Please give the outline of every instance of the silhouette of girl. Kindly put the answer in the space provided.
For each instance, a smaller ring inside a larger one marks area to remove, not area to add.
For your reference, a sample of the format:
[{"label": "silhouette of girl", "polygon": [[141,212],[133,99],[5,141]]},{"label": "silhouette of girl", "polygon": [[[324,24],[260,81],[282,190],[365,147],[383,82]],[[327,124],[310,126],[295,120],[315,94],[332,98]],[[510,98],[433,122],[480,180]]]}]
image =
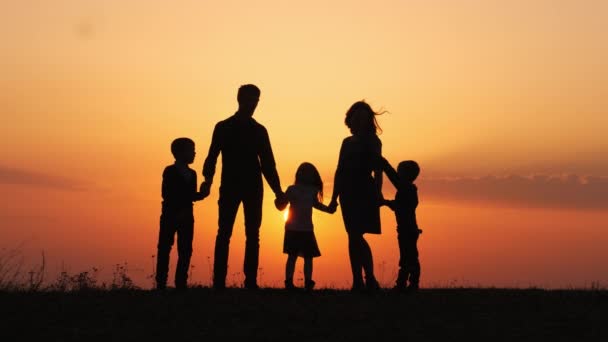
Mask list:
[{"label": "silhouette of girl", "polygon": [[[365,289],[372,290],[379,290],[379,285],[375,277],[372,253],[369,245],[364,237],[364,233],[381,234],[380,213],[380,204],[382,200],[382,157],[381,152],[382,144],[377,135],[381,130],[376,120],[376,115],[383,114],[373,111],[369,104],[363,101],[358,101],[353,104],[346,113],[345,123],[352,135],[344,139],[341,146],[338,163],[335,175],[333,192],[329,208],[335,209],[340,201],[342,216],[348,237],[349,255],[353,279],[352,290],[356,291]],[[362,278],[365,271],[365,284]]]},{"label": "silhouette of girl", "polygon": [[[313,164],[305,162],[298,167],[295,177],[295,184],[288,187],[285,194],[290,206],[286,223],[283,248],[283,253],[288,254],[285,271],[285,289],[294,289],[293,277],[296,261],[299,256],[304,258],[305,289],[312,290],[316,282],[312,281],[313,258],[321,256],[314,233],[312,218],[312,212],[313,208],[329,213],[333,213],[337,210],[330,208],[322,203],[323,191],[323,183],[319,173]],[[277,207],[282,210],[286,205]]]}]

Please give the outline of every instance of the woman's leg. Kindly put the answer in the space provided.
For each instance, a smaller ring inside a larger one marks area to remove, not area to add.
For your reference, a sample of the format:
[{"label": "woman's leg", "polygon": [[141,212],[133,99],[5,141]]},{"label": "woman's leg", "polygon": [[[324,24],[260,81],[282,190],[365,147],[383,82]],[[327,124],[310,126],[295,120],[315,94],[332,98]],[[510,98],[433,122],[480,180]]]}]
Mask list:
[{"label": "woman's leg", "polygon": [[365,270],[366,286],[369,289],[376,289],[380,287],[375,277],[374,272],[374,268],[372,252],[370,247],[366,240],[361,235],[361,261],[364,272]]},{"label": "woman's leg", "polygon": [[362,289],[363,285],[362,261],[361,242],[363,238],[361,234],[353,233],[348,233],[349,251],[349,255],[353,280],[353,284],[352,286],[353,290]]}]

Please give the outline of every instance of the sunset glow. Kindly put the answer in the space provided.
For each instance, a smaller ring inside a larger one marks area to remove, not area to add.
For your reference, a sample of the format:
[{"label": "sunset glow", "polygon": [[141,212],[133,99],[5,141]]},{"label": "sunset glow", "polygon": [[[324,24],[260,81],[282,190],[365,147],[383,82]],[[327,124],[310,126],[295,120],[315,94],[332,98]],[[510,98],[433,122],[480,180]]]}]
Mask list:
[{"label": "sunset glow", "polygon": [[[394,165],[409,158],[420,163],[418,222],[423,231],[419,241],[423,286],[499,286],[588,287],[594,284],[608,285],[605,263],[608,258],[608,95],[608,1],[591,1],[359,0],[288,2],[278,0],[209,2],[205,1],[25,0],[4,3],[0,12],[2,51],[0,86],[0,249],[20,249],[26,265],[36,265],[44,252],[49,280],[62,270],[77,272],[96,267],[103,279],[110,279],[113,265],[126,263],[134,280],[143,287],[151,287],[161,202],[160,187],[163,168],[174,162],[169,147],[174,137],[188,136],[196,142],[196,157],[192,166],[202,182],[201,171],[215,123],[235,113],[237,90],[240,85],[251,82],[261,88],[261,98],[254,117],[268,129],[283,189],[293,183],[297,166],[305,160],[316,165],[324,181],[325,204],[329,203],[340,145],[349,134],[343,115],[353,102],[365,99],[374,109],[389,111],[378,117],[384,156]],[[313,221],[322,256],[314,260],[317,287],[350,287],[347,238],[339,209],[333,215],[314,210]],[[283,230],[288,211],[277,212],[271,188],[265,183],[264,211],[260,240],[260,285],[282,287],[284,278]],[[195,223],[192,282],[209,286],[218,216],[219,175],[208,198],[194,205]],[[394,214],[387,208],[381,208],[383,234],[369,237],[381,285],[392,286],[397,271],[398,253]],[[230,247],[228,283],[241,286],[245,234],[241,209],[238,214]],[[395,189],[385,177],[384,197],[393,198]],[[177,255],[173,248],[170,275]]]}]

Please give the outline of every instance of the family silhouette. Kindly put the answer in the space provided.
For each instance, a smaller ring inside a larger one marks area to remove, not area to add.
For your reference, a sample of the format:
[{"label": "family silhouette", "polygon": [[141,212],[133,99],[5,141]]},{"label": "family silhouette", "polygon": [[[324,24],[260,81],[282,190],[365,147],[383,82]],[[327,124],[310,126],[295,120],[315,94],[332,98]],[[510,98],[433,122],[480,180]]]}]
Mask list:
[{"label": "family silhouette", "polygon": [[[396,171],[382,155],[382,143],[378,136],[382,131],[375,117],[385,112],[375,112],[366,101],[357,101],[347,110],[344,122],[352,134],[342,140],[335,173],[331,198],[328,205],[323,204],[323,182],[317,168],[309,162],[302,162],[296,171],[294,183],[283,193],[267,129],[253,118],[261,93],[260,88],[250,83],[239,87],[237,94],[238,109],[233,115],[217,123],[213,130],[210,146],[202,168],[203,180],[197,192],[197,173],[189,167],[195,157],[195,142],[187,137],[176,138],[170,146],[175,162],[165,168],[162,178],[162,206],[157,251],[156,288],[163,291],[167,286],[169,256],[176,235],[178,256],[175,274],[175,289],[186,290],[191,255],[194,223],[193,203],[209,196],[215,175],[218,156],[222,155],[218,207],[218,226],[214,250],[212,287],[217,290],[225,290],[228,264],[229,246],[238,209],[243,204],[245,231],[244,288],[254,290],[260,288],[257,281],[260,243],[259,234],[262,221],[263,178],[275,194],[274,205],[280,211],[289,207],[284,229],[283,253],[288,255],[285,266],[285,289],[296,289],[293,279],[297,258],[303,257],[304,289],[311,291],[315,285],[313,278],[313,259],[321,255],[315,234],[311,210],[316,209],[333,215],[340,205],[344,227],[348,237],[348,250],[352,276],[352,291],[377,291],[380,286],[375,276],[372,250],[365,238],[365,234],[381,234],[380,208],[384,205],[394,211],[397,222],[398,244],[400,254],[396,290],[414,291],[419,289],[420,270],[417,243],[421,231],[417,227],[415,211],[418,205],[417,189],[414,182],[420,172],[418,164],[411,160],[400,162]],[[397,190],[394,200],[385,200],[381,191],[384,172]]]}]

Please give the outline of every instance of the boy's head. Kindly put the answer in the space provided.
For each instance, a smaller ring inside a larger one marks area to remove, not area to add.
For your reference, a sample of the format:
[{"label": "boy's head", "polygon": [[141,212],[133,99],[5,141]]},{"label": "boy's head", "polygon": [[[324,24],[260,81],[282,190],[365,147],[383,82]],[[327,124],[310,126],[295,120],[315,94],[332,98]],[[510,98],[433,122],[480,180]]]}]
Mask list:
[{"label": "boy's head", "polygon": [[407,182],[413,182],[418,176],[420,172],[420,168],[418,163],[412,160],[406,160],[408,161],[403,161],[399,163],[397,170],[398,176],[403,180]]},{"label": "boy's head", "polygon": [[188,164],[190,164],[194,161],[195,153],[195,145],[194,141],[189,138],[182,137],[174,140],[171,145],[171,151],[176,161]]}]

